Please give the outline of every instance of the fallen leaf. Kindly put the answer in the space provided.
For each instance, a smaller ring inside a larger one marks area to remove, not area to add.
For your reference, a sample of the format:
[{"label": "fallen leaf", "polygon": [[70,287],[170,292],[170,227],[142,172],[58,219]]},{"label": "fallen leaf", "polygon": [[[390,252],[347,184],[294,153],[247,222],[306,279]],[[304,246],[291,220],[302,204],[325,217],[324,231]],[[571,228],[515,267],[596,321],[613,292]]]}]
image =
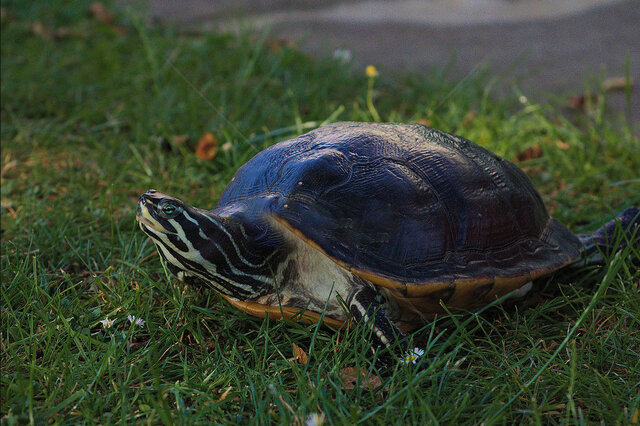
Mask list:
[{"label": "fallen leaf", "polygon": [[421,124],[426,126],[430,126],[431,125],[431,121],[427,119],[421,119],[416,121],[417,124]]},{"label": "fallen leaf", "polygon": [[210,160],[214,158],[217,152],[218,144],[216,139],[214,135],[207,132],[202,135],[199,140],[198,145],[196,149],[196,156],[201,159],[206,160]]},{"label": "fallen leaf", "polygon": [[542,148],[538,145],[533,145],[520,153],[516,156],[514,160],[520,162],[529,160],[541,157],[543,155]]},{"label": "fallen leaf", "polygon": [[631,423],[633,424],[637,424],[638,422],[639,416],[639,412],[638,408],[635,408],[632,416]]},{"label": "fallen leaf", "polygon": [[556,142],[556,146],[561,149],[564,150],[568,150],[570,147],[571,146],[567,143],[560,140],[557,140]]},{"label": "fallen leaf", "polygon": [[95,2],[90,5],[89,11],[92,17],[96,20],[106,25],[112,24],[114,20],[114,14],[110,11],[107,8],[103,3]]},{"label": "fallen leaf", "polygon": [[222,394],[220,397],[217,401],[219,402],[225,400],[228,395],[232,389],[232,386],[229,386]]},{"label": "fallen leaf", "polygon": [[376,375],[368,373],[366,370],[353,367],[345,367],[340,370],[340,377],[343,384],[343,388],[349,390],[356,388],[358,385],[362,388],[367,388],[370,392],[381,386],[382,383],[380,378]]},{"label": "fallen leaf", "polygon": [[629,87],[633,86],[633,79],[628,79],[625,77],[615,77],[613,78],[606,79],[603,83],[602,87],[604,91],[620,90],[624,90],[627,86],[627,81],[629,86]]},{"label": "fallen leaf", "polygon": [[304,350],[294,343],[292,343],[293,350],[293,354],[299,364],[307,364],[308,360],[308,356],[305,352]]}]

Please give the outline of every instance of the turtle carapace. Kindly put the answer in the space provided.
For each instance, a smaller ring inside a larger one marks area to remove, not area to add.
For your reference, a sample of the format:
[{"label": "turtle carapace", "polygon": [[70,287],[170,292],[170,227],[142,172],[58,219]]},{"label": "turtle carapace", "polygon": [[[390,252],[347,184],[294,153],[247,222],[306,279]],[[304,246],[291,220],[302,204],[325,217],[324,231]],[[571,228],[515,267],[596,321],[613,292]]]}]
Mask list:
[{"label": "turtle carapace", "polygon": [[511,292],[525,293],[531,286],[531,281],[588,256],[594,256],[613,239],[617,220],[631,237],[640,222],[638,208],[630,208],[592,235],[576,236],[550,215],[528,177],[518,167],[468,140],[418,124],[335,123],[265,149],[238,170],[214,210],[201,210],[152,189],[141,195],[138,206],[138,222],[143,231],[151,237],[172,272],[187,282],[204,285],[218,291],[235,306],[254,315],[298,317],[316,320],[322,315],[327,324],[338,327],[351,316],[371,327],[376,345],[392,345],[421,320],[450,309],[474,309]]}]

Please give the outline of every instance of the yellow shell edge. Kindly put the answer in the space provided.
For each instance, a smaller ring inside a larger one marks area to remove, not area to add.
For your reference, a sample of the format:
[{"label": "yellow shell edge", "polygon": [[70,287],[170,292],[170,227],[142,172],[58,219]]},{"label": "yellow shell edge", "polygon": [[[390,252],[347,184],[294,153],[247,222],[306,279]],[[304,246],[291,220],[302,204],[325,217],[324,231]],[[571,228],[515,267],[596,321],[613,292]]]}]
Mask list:
[{"label": "yellow shell edge", "polygon": [[323,323],[335,329],[341,329],[350,323],[344,322],[326,316],[322,317],[320,314],[302,309],[284,306],[270,306],[248,301],[241,301],[233,299],[226,295],[222,295],[229,303],[238,309],[243,311],[253,316],[264,318],[268,314],[271,319],[280,320],[283,318],[287,318],[303,324],[315,324],[322,320]]}]

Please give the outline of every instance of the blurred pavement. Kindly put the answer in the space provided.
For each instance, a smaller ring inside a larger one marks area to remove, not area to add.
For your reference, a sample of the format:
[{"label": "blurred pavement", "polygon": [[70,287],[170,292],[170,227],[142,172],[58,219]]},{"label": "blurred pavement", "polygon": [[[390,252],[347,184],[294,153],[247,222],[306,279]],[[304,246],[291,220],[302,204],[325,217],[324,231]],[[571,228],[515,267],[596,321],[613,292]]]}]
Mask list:
[{"label": "blurred pavement", "polygon": [[[439,69],[452,62],[451,80],[461,79],[482,65],[488,66],[492,75],[499,79],[504,91],[515,82],[525,95],[544,102],[547,96],[561,96],[565,98],[582,93],[587,83],[593,85],[600,77],[611,78],[624,76],[628,60],[634,85],[631,98],[631,119],[636,126],[640,119],[640,0],[363,0],[155,0],[148,3],[148,15],[159,22],[172,24],[179,29],[193,29],[193,25],[208,29],[269,28],[273,37],[294,40],[301,49],[317,56],[330,56],[336,48],[348,49],[356,65],[376,64],[383,71],[420,71],[434,68]],[[608,98],[613,108],[627,112],[624,91],[610,91]]]}]

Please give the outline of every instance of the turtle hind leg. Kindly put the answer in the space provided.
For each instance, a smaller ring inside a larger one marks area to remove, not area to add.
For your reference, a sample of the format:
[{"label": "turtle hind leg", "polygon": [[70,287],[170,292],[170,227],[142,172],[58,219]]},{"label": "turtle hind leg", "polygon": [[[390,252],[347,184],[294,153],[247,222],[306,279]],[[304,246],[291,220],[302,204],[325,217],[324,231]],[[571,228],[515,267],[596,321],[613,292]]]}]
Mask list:
[{"label": "turtle hind leg", "polygon": [[391,348],[401,359],[407,354],[408,346],[407,339],[404,333],[394,325],[385,312],[385,306],[386,302],[380,293],[369,285],[365,284],[360,286],[354,291],[351,294],[347,301],[348,307],[356,322],[365,324],[372,331],[373,347]]},{"label": "turtle hind leg", "polygon": [[[602,262],[602,253],[606,254],[618,251],[623,249],[635,239],[634,246],[636,248],[640,247],[640,242],[637,238],[640,234],[640,209],[636,207],[631,207],[626,209],[614,219],[608,222],[592,234],[587,234],[577,235],[584,247],[583,258],[586,264],[596,264]],[[622,234],[618,234],[618,230],[622,230]]]}]

